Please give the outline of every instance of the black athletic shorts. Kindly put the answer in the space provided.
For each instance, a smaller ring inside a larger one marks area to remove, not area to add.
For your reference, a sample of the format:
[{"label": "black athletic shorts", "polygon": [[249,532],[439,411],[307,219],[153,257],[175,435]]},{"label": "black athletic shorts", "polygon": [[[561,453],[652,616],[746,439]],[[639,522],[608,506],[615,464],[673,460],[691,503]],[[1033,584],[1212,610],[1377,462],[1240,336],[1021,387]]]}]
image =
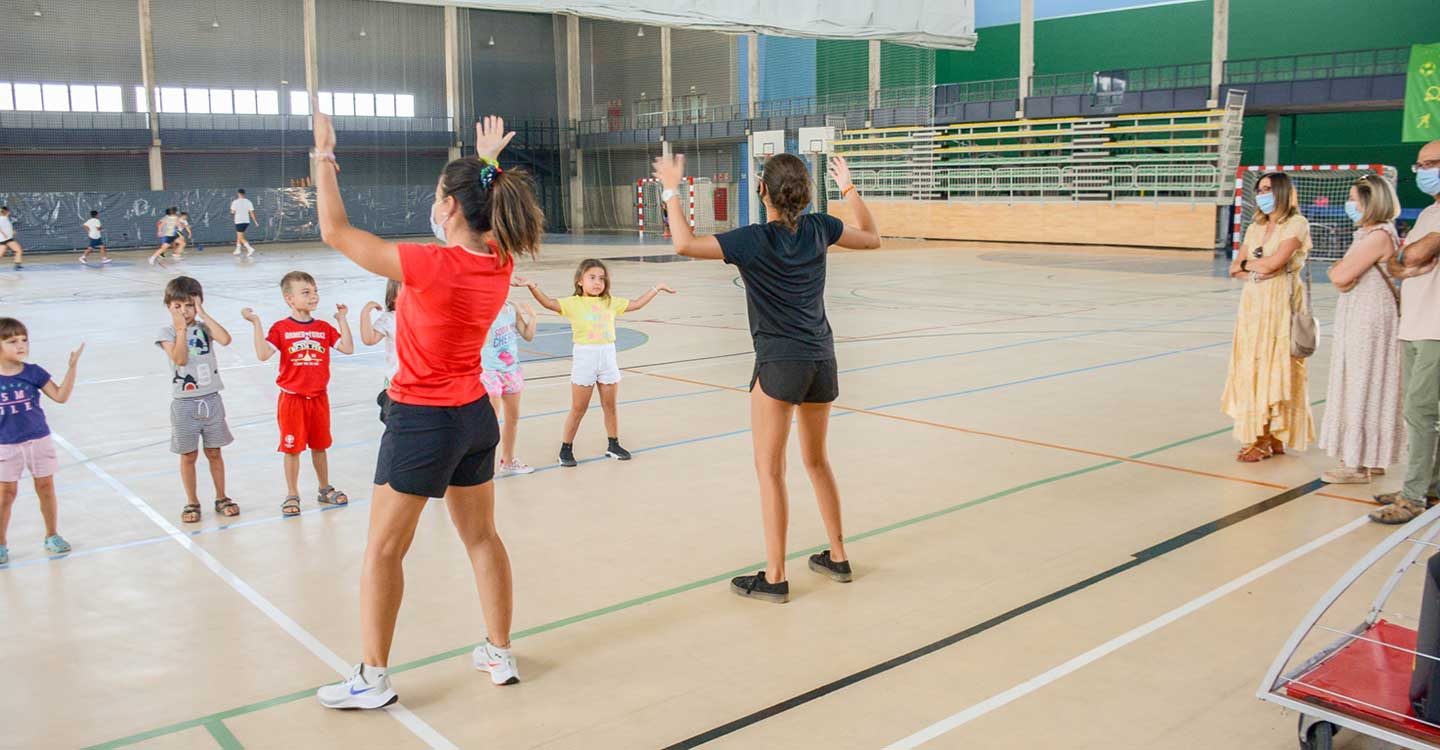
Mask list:
[{"label": "black athletic shorts", "polygon": [[421,406],[392,401],[385,417],[386,428],[381,440],[374,480],[375,485],[387,484],[397,492],[434,498],[443,497],[448,486],[477,486],[493,480],[495,464],[495,454],[500,438],[496,415],[487,397],[456,407]]},{"label": "black athletic shorts", "polygon": [[243,233],[247,231],[250,225],[247,221],[247,223],[237,223],[235,226],[237,233]]},{"label": "black athletic shorts", "polygon": [[803,360],[756,363],[750,386],[752,391],[758,381],[764,393],[774,399],[798,405],[804,403],[831,403],[838,398],[838,376],[836,359],[822,360]]},{"label": "black athletic shorts", "polygon": [[377,396],[376,402],[380,409],[379,418],[383,425],[386,422],[389,411],[394,402],[388,395],[388,390],[381,390]]}]

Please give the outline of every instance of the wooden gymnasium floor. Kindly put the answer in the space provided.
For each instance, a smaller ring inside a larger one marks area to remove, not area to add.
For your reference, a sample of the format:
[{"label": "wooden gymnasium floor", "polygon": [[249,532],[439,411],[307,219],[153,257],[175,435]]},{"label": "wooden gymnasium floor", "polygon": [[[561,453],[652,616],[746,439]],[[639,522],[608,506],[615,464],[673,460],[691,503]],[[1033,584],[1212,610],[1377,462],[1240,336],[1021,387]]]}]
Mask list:
[{"label": "wooden gymnasium floor", "polygon": [[[623,320],[621,435],[636,459],[627,464],[601,459],[605,438],[598,409],[581,426],[578,469],[553,466],[568,390],[568,335],[553,315],[530,350],[519,455],[541,471],[498,481],[498,519],[516,570],[515,646],[525,682],[500,690],[470,668],[468,650],[484,636],[469,567],[443,511],[427,512],[407,562],[408,587],[391,664],[402,704],[389,712],[326,712],[311,697],[360,656],[357,587],[379,424],[374,403],[384,364],[379,348],[337,357],[333,372],[333,476],[355,507],[319,510],[307,461],[302,471],[303,517],[280,519],[283,484],[274,423],[274,363],[256,364],[239,308],[253,304],[268,323],[284,312],[276,281],[291,268],[316,275],[326,311],[379,298],[384,284],[319,245],[265,245],[250,263],[217,246],[184,262],[237,340],[220,354],[235,445],[225,449],[232,495],[245,509],[236,523],[181,526],[176,458],[168,452],[168,382],[152,335],[167,319],[160,297],[167,276],[128,251],[111,268],[80,267],[72,257],[33,257],[23,274],[0,271],[0,308],[29,324],[34,360],[60,374],[70,346],[87,343],[73,402],[45,407],[61,451],[62,528],[75,552],[47,559],[32,489],[23,483],[10,531],[12,563],[0,571],[1,657],[8,689],[0,707],[0,746],[8,748],[714,748],[1294,748],[1294,717],[1253,698],[1261,674],[1294,624],[1334,579],[1388,531],[1362,522],[1367,487],[1319,487],[1328,460],[1318,451],[1242,466],[1218,405],[1240,285],[1225,278],[1209,254],[889,242],[884,251],[835,253],[830,262],[828,300],[843,376],[831,437],[858,579],[842,586],[808,573],[802,558],[825,540],[797,454],[791,457],[792,602],[779,607],[730,595],[727,578],[757,568],[763,555],[744,392],[753,362],[736,272],[721,263],[611,261],[614,290],[628,295],[663,279],[681,292]],[[561,294],[579,258],[668,255],[668,244],[558,238],[521,270]],[[1330,351],[1322,345],[1312,367],[1311,400],[1323,400]],[[1317,308],[1327,321],[1336,294],[1317,286]]]}]

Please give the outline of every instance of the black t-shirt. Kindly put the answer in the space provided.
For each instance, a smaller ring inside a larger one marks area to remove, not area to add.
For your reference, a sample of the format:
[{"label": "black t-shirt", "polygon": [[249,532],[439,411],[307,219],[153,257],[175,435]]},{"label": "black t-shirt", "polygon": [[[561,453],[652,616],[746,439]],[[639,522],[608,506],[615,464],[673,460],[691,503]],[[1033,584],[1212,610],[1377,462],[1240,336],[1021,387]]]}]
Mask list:
[{"label": "black t-shirt", "polygon": [[835,358],[832,332],[824,307],[827,249],[841,237],[844,225],[838,218],[824,214],[806,214],[798,218],[796,231],[792,232],[777,223],[746,226],[717,236],[726,262],[737,267],[745,284],[749,323],[753,339],[757,363],[791,360],[822,360]]}]

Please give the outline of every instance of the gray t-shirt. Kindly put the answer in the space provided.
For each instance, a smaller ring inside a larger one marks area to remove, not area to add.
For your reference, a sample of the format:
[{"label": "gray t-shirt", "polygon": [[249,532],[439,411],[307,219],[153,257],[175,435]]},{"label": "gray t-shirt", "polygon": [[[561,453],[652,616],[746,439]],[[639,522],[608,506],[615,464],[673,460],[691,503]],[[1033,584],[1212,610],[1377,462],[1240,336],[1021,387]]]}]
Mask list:
[{"label": "gray t-shirt", "polygon": [[[190,324],[187,328],[188,357],[185,365],[176,365],[170,360],[172,372],[172,394],[174,398],[194,398],[219,392],[224,387],[220,377],[212,338],[207,328],[197,321]],[[174,326],[165,326],[157,334],[156,341],[157,347],[164,342],[175,342],[176,332]]]}]

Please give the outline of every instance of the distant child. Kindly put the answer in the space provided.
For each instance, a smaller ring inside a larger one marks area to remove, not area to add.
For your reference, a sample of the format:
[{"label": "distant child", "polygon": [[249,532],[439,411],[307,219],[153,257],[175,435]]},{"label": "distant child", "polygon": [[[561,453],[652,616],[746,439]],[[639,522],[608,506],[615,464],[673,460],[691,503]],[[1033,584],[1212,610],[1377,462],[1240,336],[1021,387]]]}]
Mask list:
[{"label": "distant child", "polygon": [[193,239],[191,228],[188,218],[188,212],[180,212],[177,217],[176,228],[176,235],[174,251],[174,257],[178,259],[182,258],[184,250]]},{"label": "distant child", "polygon": [[246,257],[252,256],[256,250],[250,244],[246,236],[246,230],[256,221],[254,204],[247,198],[245,189],[238,189],[235,198],[230,205],[230,210],[235,225],[236,235],[236,243],[233,255],[240,256],[243,249],[246,253]]},{"label": "distant child", "polygon": [[159,248],[149,257],[148,262],[152,265],[156,265],[164,254],[174,246],[177,236],[178,218],[176,208],[167,208],[157,223],[157,234],[161,241]]},{"label": "distant child", "polygon": [[25,361],[29,353],[28,330],[18,319],[0,316],[0,565],[8,564],[7,530],[22,473],[28,469],[33,480],[45,526],[44,549],[53,555],[71,552],[71,546],[57,531],[58,511],[53,476],[60,466],[40,398],[41,392],[57,403],[67,402],[74,387],[77,362],[84,348],[83,344],[70,354],[68,370],[58,386],[45,369]]},{"label": "distant child", "polygon": [[300,500],[298,490],[299,456],[308,446],[320,487],[317,500],[322,504],[343,505],[348,503],[348,496],[329,483],[327,449],[331,446],[330,411],[327,390],[330,374],[330,351],[331,347],[344,354],[353,354],[354,347],[345,304],[336,304],[338,329],[312,315],[319,305],[319,293],[314,278],[306,272],[292,271],[283,277],[280,284],[285,301],[291,310],[291,316],[276,322],[264,335],[260,318],[248,306],[241,311],[242,317],[253,324],[256,356],[264,362],[278,352],[281,356],[277,385],[281,388],[277,404],[277,418],[281,437],[278,450],[284,454],[284,468],[289,493],[281,505],[285,516],[300,515]]},{"label": "distant child", "polygon": [[535,469],[515,458],[514,450],[520,412],[521,393],[524,388],[524,376],[520,362],[517,336],[527,341],[533,340],[536,330],[536,312],[524,303],[507,302],[501,309],[491,326],[481,353],[482,370],[480,379],[492,403],[503,403],[503,416],[498,471],[503,473],[520,474],[532,474]]},{"label": "distant child", "polygon": [[619,444],[616,404],[621,374],[617,364],[615,320],[622,314],[641,310],[661,291],[674,295],[675,291],[664,284],[658,284],[634,301],[611,295],[608,269],[599,259],[586,259],[581,262],[574,275],[574,294],[557,300],[545,295],[535,282],[514,275],[511,285],[527,287],[542,306],[565,317],[571,323],[573,347],[571,382],[572,386],[572,404],[565,423],[559,459],[562,466],[573,467],[577,465],[573,452],[573,441],[580,423],[589,407],[595,386],[599,383],[600,397],[608,439],[607,456],[628,461],[632,455]]},{"label": "distant child", "polygon": [[367,302],[360,313],[360,334],[362,342],[368,346],[374,346],[383,340],[385,343],[386,373],[382,390],[377,396],[376,401],[380,409],[380,421],[385,424],[391,403],[388,391],[392,379],[398,371],[399,364],[395,348],[395,308],[402,282],[389,280],[386,287],[383,310],[373,321],[370,316],[371,310],[382,309],[381,303]]},{"label": "distant child", "polygon": [[228,346],[232,341],[230,333],[203,309],[203,289],[199,281],[186,275],[170,279],[164,290],[164,302],[171,317],[171,324],[158,330],[155,342],[166,354],[172,370],[171,451],[180,456],[180,473],[187,501],[181,512],[182,523],[198,523],[202,514],[197,494],[197,460],[202,441],[215,491],[214,510],[226,518],[239,515],[241,508],[226,495],[225,470],[221,449],[233,442],[220,392],[222,387],[214,345]]},{"label": "distant child", "polygon": [[16,234],[11,217],[11,210],[6,206],[0,206],[0,258],[3,258],[6,251],[13,251],[15,258],[14,267],[16,271],[23,270],[23,248],[16,238]]},{"label": "distant child", "polygon": [[89,220],[82,224],[88,233],[89,243],[82,255],[79,262],[88,265],[88,255],[94,250],[98,249],[102,259],[102,264],[107,264],[111,262],[103,237],[103,226],[100,220],[98,211],[92,209]]}]

